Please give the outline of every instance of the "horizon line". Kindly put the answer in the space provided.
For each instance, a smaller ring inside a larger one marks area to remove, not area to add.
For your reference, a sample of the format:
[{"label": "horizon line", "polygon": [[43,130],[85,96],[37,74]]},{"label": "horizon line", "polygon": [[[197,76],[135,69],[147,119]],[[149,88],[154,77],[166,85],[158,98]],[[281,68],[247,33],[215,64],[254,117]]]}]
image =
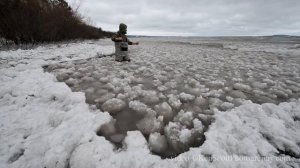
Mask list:
[{"label": "horizon line", "polygon": [[168,36],[162,35],[139,35],[130,34],[126,35],[129,36],[146,37],[277,37],[275,36],[280,37],[300,37],[300,35],[294,35],[282,34],[266,35],[213,35],[209,36],[193,35],[166,35]]}]

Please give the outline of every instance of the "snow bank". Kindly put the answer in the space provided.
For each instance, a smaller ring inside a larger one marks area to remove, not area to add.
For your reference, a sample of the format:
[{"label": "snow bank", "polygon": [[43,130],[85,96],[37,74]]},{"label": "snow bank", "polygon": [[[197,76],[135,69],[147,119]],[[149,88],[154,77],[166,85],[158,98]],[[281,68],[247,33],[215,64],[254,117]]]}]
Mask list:
[{"label": "snow bank", "polygon": [[[202,154],[208,155],[216,158],[229,155],[254,157],[283,156],[290,158],[290,156],[283,155],[282,150],[294,157],[299,157],[300,147],[299,149],[300,136],[299,127],[300,129],[300,124],[296,119],[300,114],[300,100],[289,103],[282,103],[277,106],[273,104],[266,104],[260,105],[249,103],[251,104],[246,104],[225,113],[220,112],[215,115],[216,121],[210,126],[209,131],[205,133],[206,139],[205,143],[201,146]],[[219,167],[223,164],[227,165],[232,164],[231,166],[235,167],[242,163],[242,167],[262,167],[257,165],[263,165],[265,166],[269,164],[273,166],[277,163],[277,166],[289,163],[282,161],[277,162],[273,160],[272,162],[255,162],[255,165],[247,165],[249,162],[228,162],[230,163],[222,162],[216,163]]]},{"label": "snow bank", "polygon": [[[96,136],[96,130],[111,118],[107,113],[100,113],[99,111],[91,112],[88,106],[85,102],[85,96],[81,93],[72,92],[64,83],[58,83],[53,76],[47,73],[45,74],[42,69],[27,70],[20,72],[15,72],[11,71],[7,74],[1,69],[3,76],[1,76],[1,104],[0,108],[1,114],[1,163],[2,167],[7,167],[6,163],[13,167],[62,167],[66,166],[73,150],[80,144],[89,143],[89,141],[104,141],[103,138]],[[7,76],[7,75],[14,75],[13,79]]]},{"label": "snow bank", "polygon": [[[66,84],[57,82],[56,78],[52,75],[44,72],[41,66],[47,63],[64,59],[72,60],[90,57],[96,55],[97,51],[93,50],[89,52],[83,51],[84,46],[90,49],[91,45],[81,44],[73,44],[68,47],[51,49],[47,47],[43,47],[33,50],[4,51],[0,53],[0,57],[7,59],[8,62],[17,62],[14,66],[8,67],[9,64],[1,64],[0,71],[0,83],[1,87],[0,92],[0,120],[1,125],[0,140],[0,167],[67,167],[71,156],[73,152],[78,146],[90,143],[108,143],[103,138],[96,135],[96,130],[103,124],[109,121],[112,117],[107,114],[99,111],[92,111],[86,103],[84,94],[79,92],[72,92]],[[78,52],[77,58],[59,57],[62,53],[68,55]],[[105,52],[105,47],[95,47],[96,50],[100,48]],[[81,52],[86,52],[86,55],[80,55]],[[88,152],[87,148],[83,149]],[[105,53],[108,53],[108,48]]]}]

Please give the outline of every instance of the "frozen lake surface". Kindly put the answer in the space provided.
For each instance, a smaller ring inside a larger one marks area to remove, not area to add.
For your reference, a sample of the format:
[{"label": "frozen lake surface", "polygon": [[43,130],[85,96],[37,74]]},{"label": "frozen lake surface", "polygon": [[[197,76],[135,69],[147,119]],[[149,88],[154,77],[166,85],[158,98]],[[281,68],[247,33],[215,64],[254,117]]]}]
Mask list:
[{"label": "frozen lake surface", "polygon": [[140,41],[140,46],[134,46],[130,47],[131,62],[116,63],[113,57],[109,56],[99,58],[97,57],[72,61],[66,61],[45,66],[46,71],[54,73],[59,81],[64,82],[74,91],[85,92],[86,102],[103,111],[107,111],[115,118],[98,130],[98,135],[102,135],[121,148],[127,131],[140,130],[146,138],[152,152],[165,157],[174,157],[192,147],[200,146],[205,140],[204,133],[214,119],[215,111],[227,111],[239,106],[248,100],[258,104],[269,103],[277,104],[300,98],[300,68],[299,45],[297,39],[255,38],[173,38],[143,38],[131,39]]}]

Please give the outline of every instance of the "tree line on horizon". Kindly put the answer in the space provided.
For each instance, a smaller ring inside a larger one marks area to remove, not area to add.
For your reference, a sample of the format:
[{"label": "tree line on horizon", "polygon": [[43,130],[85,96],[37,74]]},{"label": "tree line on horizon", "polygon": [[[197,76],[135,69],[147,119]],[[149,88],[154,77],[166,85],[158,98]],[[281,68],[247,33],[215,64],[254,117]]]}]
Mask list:
[{"label": "tree line on horizon", "polygon": [[16,44],[33,43],[33,44],[37,43],[78,39],[97,39],[111,36],[112,32],[104,31],[100,28],[95,27],[84,22],[82,17],[77,12],[73,10],[65,0],[0,0],[0,38],[13,41]]}]

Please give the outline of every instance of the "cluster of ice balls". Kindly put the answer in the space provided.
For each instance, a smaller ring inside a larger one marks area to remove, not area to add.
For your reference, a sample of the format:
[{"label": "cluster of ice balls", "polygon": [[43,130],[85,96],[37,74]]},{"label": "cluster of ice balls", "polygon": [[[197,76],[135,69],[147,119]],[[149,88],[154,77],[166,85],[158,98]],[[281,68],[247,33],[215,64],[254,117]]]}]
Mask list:
[{"label": "cluster of ice balls", "polygon": [[[88,87],[84,90],[87,97],[93,94],[101,93],[96,97],[94,97],[94,103],[103,111],[108,111],[112,116],[122,113],[123,109],[129,108],[133,115],[137,115],[142,118],[136,122],[136,126],[143,134],[148,136],[149,148],[154,152],[160,154],[168,154],[167,151],[172,150],[171,154],[177,154],[187,150],[191,146],[195,144],[200,144],[203,139],[202,135],[205,127],[201,120],[205,123],[209,123],[211,118],[203,114],[199,117],[196,112],[186,111],[182,108],[185,104],[195,104],[201,111],[201,106],[205,107],[209,102],[201,96],[198,96],[182,92],[178,94],[176,89],[177,85],[177,81],[169,81],[164,84],[160,80],[164,80],[162,76],[158,76],[159,80],[154,81],[152,90],[145,90],[144,85],[137,80],[138,78],[134,77],[133,74],[123,72],[119,74],[121,76],[100,77],[99,80],[102,84],[100,88],[94,87]],[[68,70],[58,71],[58,79],[64,81],[71,87],[77,87],[84,83],[90,83],[94,81],[96,77],[90,76],[83,77],[79,80],[76,80],[76,76],[81,76],[76,72],[83,71],[80,73],[89,73],[87,68],[82,68],[76,67],[76,70],[72,68],[73,74]],[[125,135],[119,134],[115,126],[116,120],[112,120],[112,121],[102,126],[100,132],[114,142],[120,143]],[[199,83],[194,80],[189,82],[194,87],[199,86]],[[201,85],[202,90],[206,88]],[[166,89],[158,89],[163,87]],[[142,69],[138,69],[137,72],[141,70]],[[159,90],[165,90],[163,92]]]},{"label": "cluster of ice balls", "polygon": [[[93,59],[89,61],[83,60],[76,62],[52,65],[48,69],[56,74],[59,81],[65,81],[74,91],[82,91],[86,93],[87,102],[104,111],[109,112],[113,117],[129,110],[131,115],[139,116],[139,120],[134,123],[137,129],[148,137],[149,147],[153,152],[164,155],[178,154],[186,150],[191,146],[199,145],[204,139],[203,133],[211,122],[216,111],[226,111],[240,105],[246,100],[251,100],[260,103],[271,102],[276,103],[281,99],[289,99],[300,92],[299,76],[296,67],[289,69],[283,67],[279,68],[268,63],[267,55],[259,56],[254,60],[245,54],[232,55],[232,51],[222,50],[222,57],[210,52],[218,52],[218,50],[209,51],[201,50],[202,57],[190,57],[185,50],[185,57],[180,57],[178,48],[172,47],[171,51],[165,53],[173,53],[179,57],[163,57],[161,53],[152,53],[160,50],[151,50],[149,57],[137,58],[129,64],[116,63],[110,58]],[[101,128],[101,133],[113,142],[120,143],[125,135],[118,132],[115,126],[118,121],[115,119]],[[263,69],[265,73],[258,73],[255,68]],[[193,53],[197,52],[197,48],[189,48]],[[283,74],[284,78],[276,79]]]},{"label": "cluster of ice balls", "polygon": [[[200,144],[203,139],[202,135],[205,127],[201,120],[198,119],[193,112],[181,110],[176,114],[168,103],[164,102],[154,106],[154,110],[149,107],[145,104],[137,100],[129,101],[129,108],[132,109],[133,113],[132,115],[139,115],[143,118],[136,123],[137,129],[141,131],[145,135],[149,135],[149,148],[154,152],[160,154],[168,154],[168,149],[172,150],[172,154],[177,154],[186,151],[190,146],[194,146],[194,144]],[[103,126],[102,131],[105,135],[111,136],[111,138],[114,142],[115,137],[112,137],[116,134],[116,130],[114,127],[114,121],[111,122]],[[123,106],[124,102],[119,99],[113,98],[104,103],[103,106],[108,102],[120,103],[121,104],[114,104],[117,106],[115,107],[111,106],[111,109],[105,109],[111,113],[116,111],[116,107],[119,107]],[[201,118],[206,120],[211,118]]]}]

